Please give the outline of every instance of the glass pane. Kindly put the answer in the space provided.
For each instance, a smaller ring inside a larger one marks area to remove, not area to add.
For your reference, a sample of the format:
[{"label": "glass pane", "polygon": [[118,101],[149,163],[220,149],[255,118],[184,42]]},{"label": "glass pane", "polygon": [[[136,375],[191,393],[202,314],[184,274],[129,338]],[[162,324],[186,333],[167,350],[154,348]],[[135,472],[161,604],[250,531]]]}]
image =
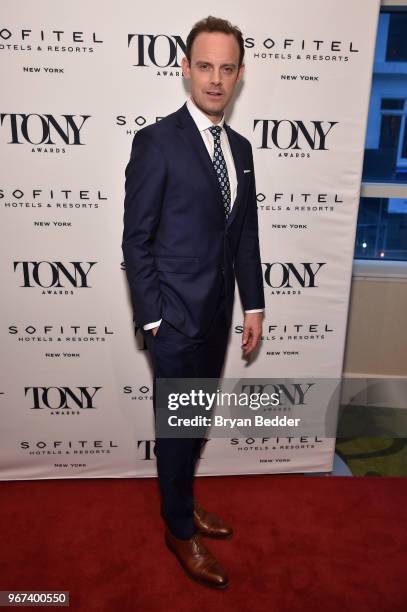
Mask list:
[{"label": "glass pane", "polygon": [[384,109],[397,110],[395,109],[402,110],[403,110],[404,104],[404,99],[391,99],[383,98],[381,102],[381,108]]},{"label": "glass pane", "polygon": [[374,259],[407,260],[407,199],[387,198],[368,198],[364,197],[360,199],[355,247],[355,259]]},{"label": "glass pane", "polygon": [[407,183],[406,126],[407,102],[407,10],[394,12],[389,9],[380,13],[376,42],[374,67],[366,137],[362,181],[367,182],[378,182]]},{"label": "glass pane", "polygon": [[400,134],[400,129],[401,117],[396,115],[383,115],[381,119],[381,125],[379,145],[380,149],[383,150],[387,148],[395,149],[398,145]]},{"label": "glass pane", "polygon": [[402,157],[407,159],[407,129],[404,129],[404,134],[402,146],[402,151],[401,153]]},{"label": "glass pane", "polygon": [[407,39],[406,35],[407,27],[407,15],[402,13],[396,13],[390,15],[386,57],[386,61],[396,61],[407,62]]}]

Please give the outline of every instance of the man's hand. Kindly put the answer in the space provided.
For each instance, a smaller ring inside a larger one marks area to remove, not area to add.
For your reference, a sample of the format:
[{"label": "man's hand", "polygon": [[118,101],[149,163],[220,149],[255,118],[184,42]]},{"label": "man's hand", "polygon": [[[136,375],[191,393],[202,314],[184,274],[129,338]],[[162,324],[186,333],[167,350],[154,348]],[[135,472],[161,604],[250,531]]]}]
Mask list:
[{"label": "man's hand", "polygon": [[249,355],[256,347],[259,343],[262,335],[262,328],[263,312],[256,312],[254,313],[245,313],[244,318],[244,324],[242,344],[243,356],[245,357]]},{"label": "man's hand", "polygon": [[155,336],[158,331],[160,325],[157,326],[151,329],[153,337],[154,336]]}]

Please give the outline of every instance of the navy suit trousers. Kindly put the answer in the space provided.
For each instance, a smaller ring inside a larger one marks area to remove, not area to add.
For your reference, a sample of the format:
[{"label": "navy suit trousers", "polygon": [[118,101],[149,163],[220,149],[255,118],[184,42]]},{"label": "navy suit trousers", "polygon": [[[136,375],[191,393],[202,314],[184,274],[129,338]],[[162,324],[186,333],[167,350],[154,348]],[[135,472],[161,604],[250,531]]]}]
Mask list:
[{"label": "navy suit trousers", "polygon": [[[229,331],[225,303],[224,287],[211,325],[205,336],[200,338],[190,338],[163,319],[156,335],[152,334],[151,330],[143,331],[146,344],[151,356],[154,377],[153,388],[153,397],[154,415],[157,409],[156,400],[156,379],[160,377],[165,378],[204,378],[219,379],[224,361]],[[193,516],[194,501],[193,482],[196,467],[205,438],[156,438],[155,450],[158,478],[161,500],[161,515],[172,534],[181,539],[189,539],[196,532]]]}]

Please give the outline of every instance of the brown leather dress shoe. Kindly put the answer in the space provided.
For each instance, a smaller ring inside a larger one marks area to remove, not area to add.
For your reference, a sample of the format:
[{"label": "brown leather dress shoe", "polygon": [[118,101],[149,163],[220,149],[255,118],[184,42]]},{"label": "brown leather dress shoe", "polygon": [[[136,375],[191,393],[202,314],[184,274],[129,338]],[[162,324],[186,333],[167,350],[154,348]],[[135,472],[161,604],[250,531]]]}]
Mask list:
[{"label": "brown leather dress shoe", "polygon": [[221,589],[228,586],[229,580],[223,568],[204,545],[200,539],[200,536],[196,534],[191,538],[187,540],[183,540],[175,537],[167,528],[165,532],[165,540],[168,547],[177,557],[188,576],[199,583],[209,587]]},{"label": "brown leather dress shoe", "polygon": [[220,518],[214,514],[206,511],[201,507],[195,504],[194,511],[194,523],[200,534],[214,538],[230,538],[233,533],[233,529]]}]

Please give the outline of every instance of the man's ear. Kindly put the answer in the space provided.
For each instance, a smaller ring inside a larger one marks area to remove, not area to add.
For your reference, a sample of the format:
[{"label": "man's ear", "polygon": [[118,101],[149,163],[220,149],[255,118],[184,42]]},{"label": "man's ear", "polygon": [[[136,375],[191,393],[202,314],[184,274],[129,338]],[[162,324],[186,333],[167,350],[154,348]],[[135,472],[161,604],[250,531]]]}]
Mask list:
[{"label": "man's ear", "polygon": [[237,81],[240,81],[243,77],[245,69],[245,65],[243,63],[239,68],[237,77]]},{"label": "man's ear", "polygon": [[188,60],[185,55],[182,59],[181,66],[182,64],[182,71],[185,78],[189,79],[190,77],[190,65]]}]

